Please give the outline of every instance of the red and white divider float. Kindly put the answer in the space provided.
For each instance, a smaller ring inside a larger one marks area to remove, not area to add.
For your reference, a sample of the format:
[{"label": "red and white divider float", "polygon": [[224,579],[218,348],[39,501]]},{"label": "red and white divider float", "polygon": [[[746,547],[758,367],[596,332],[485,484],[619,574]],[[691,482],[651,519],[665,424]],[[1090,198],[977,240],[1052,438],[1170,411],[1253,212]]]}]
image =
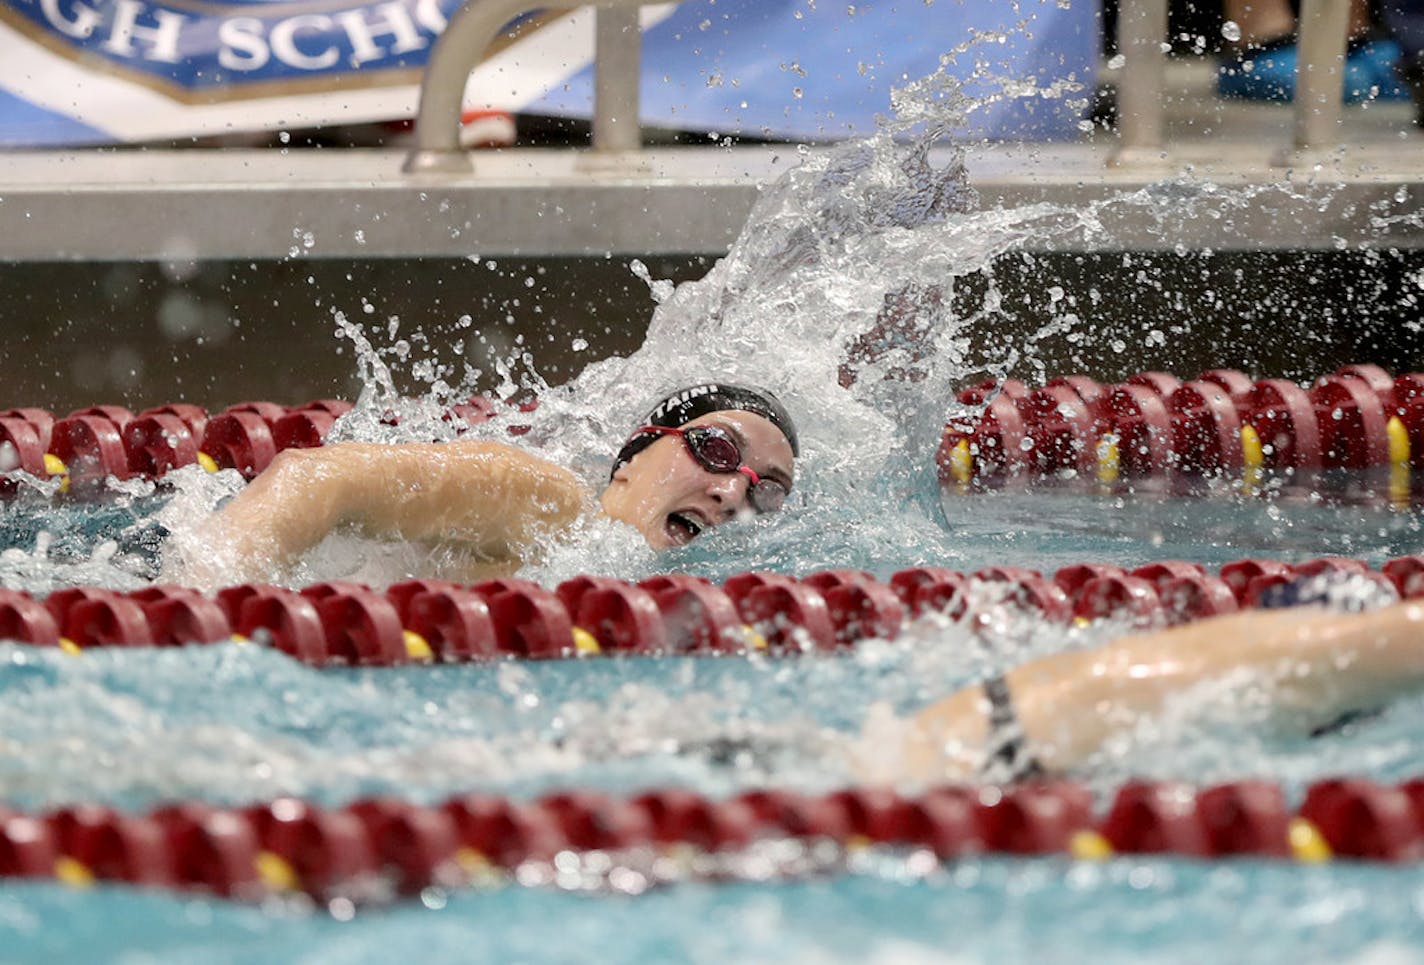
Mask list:
[{"label": "red and white divider float", "polygon": [[1107,480],[1173,473],[1251,473],[1270,470],[1361,468],[1390,465],[1406,471],[1424,466],[1424,373],[1393,377],[1375,365],[1351,365],[1317,379],[1309,389],[1283,379],[1253,380],[1237,370],[1213,369],[1185,382],[1166,372],[1143,372],[1115,385],[1102,385],[1085,376],[1059,377],[1034,390],[1014,379],[983,383],[960,392],[960,403],[987,406],[978,418],[947,425],[936,460],[943,479],[956,482],[1021,474],[1052,474],[1069,470]]},{"label": "red and white divider float", "polygon": [[[936,459],[944,480],[958,482],[1016,474],[1049,474],[1070,470],[1109,479],[1160,474],[1393,466],[1406,470],[1424,466],[1424,372],[1393,377],[1375,365],[1351,365],[1317,379],[1309,388],[1281,379],[1253,380],[1239,371],[1215,368],[1187,382],[1165,372],[1142,372],[1114,385],[1103,385],[1084,375],[1061,376],[1036,389],[1014,379],[982,383],[959,392],[959,402],[986,407],[976,419],[947,424]],[[167,472],[196,462],[210,469],[233,468],[251,479],[283,449],[320,446],[331,425],[351,404],[336,400],[319,400],[291,407],[269,402],[244,402],[212,415],[192,403],[169,404],[134,413],[122,406],[94,405],[58,418],[42,408],[0,410],[0,445],[11,451],[11,465],[39,478],[60,477],[67,492],[79,497],[101,494],[105,479],[160,478]],[[450,409],[447,418],[475,424],[494,418],[512,419],[507,431],[516,436],[528,428],[513,419],[533,403],[507,406],[476,396]]]},{"label": "red and white divider float", "polygon": [[885,789],[850,789],[819,795],[756,789],[722,800],[680,789],[651,790],[625,799],[593,791],[566,791],[525,802],[484,794],[463,795],[429,806],[382,796],[330,809],[289,797],[232,809],[196,802],[170,804],[139,815],[87,803],[31,815],[0,807],[0,878],[56,879],[81,888],[100,880],[202,892],[246,901],[277,894],[305,893],[319,900],[417,894],[425,888],[494,882],[528,862],[548,862],[561,852],[726,853],[769,839],[821,840],[852,849],[872,845],[926,850],[944,862],[985,854],[1026,855],[1067,854],[1083,860],[1106,860],[1115,855],[1166,854],[1202,859],[1242,857],[1319,862],[1333,858],[1410,863],[1424,855],[1424,779],[1394,785],[1348,779],[1316,782],[1293,809],[1277,785],[1249,780],[1197,790],[1171,783],[1132,782],[1119,788],[1100,812],[1087,788],[1064,781],[1009,788],[949,786],[906,797]]},{"label": "red and white divider float", "polygon": [[995,596],[1055,623],[1085,623],[1104,618],[1170,625],[1256,606],[1267,589],[1298,577],[1330,572],[1355,573],[1405,598],[1424,597],[1424,556],[1405,556],[1372,570],[1360,560],[1329,556],[1297,564],[1261,559],[1234,560],[1213,573],[1194,563],[1164,560],[1129,570],[1109,564],[1076,564],[1049,575],[1023,568],[993,567],[969,574],[931,566],[901,570],[883,582],[859,570],[826,570],[799,578],[775,573],[742,573],[718,584],[688,575],[659,575],[636,583],[603,577],[580,576],[549,590],[527,580],[501,579],[469,585],[433,580],[410,580],[379,591],[362,584],[331,581],[296,590],[265,584],[242,584],[207,594],[187,587],[157,585],[130,592],[91,587],[65,588],[40,599],[18,590],[0,590],[0,640],[61,648],[76,655],[94,647],[171,646],[257,639],[309,665],[387,666],[412,663],[634,655],[837,652],[866,639],[896,639],[913,619],[933,612],[955,620],[965,615],[969,582],[994,583]]},{"label": "red and white divider float", "polygon": [[[122,406],[98,405],[81,409],[59,419],[44,409],[22,408],[0,411],[0,446],[9,447],[11,466],[41,479],[60,478],[65,494],[91,498],[103,493],[105,479],[160,478],[170,471],[197,463],[212,471],[231,467],[250,480],[268,466],[277,453],[286,449],[320,447],[335,420],[351,408],[351,403],[339,400],[318,400],[291,407],[269,402],[244,402],[211,415],[199,406],[184,403],[159,406],[135,414]],[[478,396],[449,408],[444,418],[472,425],[530,410],[531,405],[503,406]],[[510,423],[507,430],[516,436],[528,427]]]},{"label": "red and white divider float", "polygon": [[[1294,810],[1276,785],[1245,781],[1196,791],[1181,785],[1137,782],[1121,787],[1099,814],[1087,789],[1064,781],[1004,788],[942,787],[912,798],[866,788],[813,796],[766,789],[714,801],[683,790],[652,790],[629,799],[573,790],[526,803],[471,794],[431,807],[382,797],[331,809],[288,798],[233,810],[192,801],[137,815],[88,804],[30,816],[0,806],[0,877],[56,878],[78,886],[102,880],[197,890],[246,900],[295,891],[321,898],[370,890],[409,894],[431,885],[456,885],[568,851],[693,847],[711,853],[743,848],[762,838],[797,838],[927,849],[945,861],[976,854],[1071,854],[1084,859],[1143,853],[1411,861],[1424,854],[1424,778],[1392,786],[1346,778],[1316,783]],[[1240,559],[1211,574],[1199,565],[1169,560],[1133,569],[1082,563],[1051,574],[999,566],[970,574],[930,567],[902,570],[883,583],[860,571],[833,570],[802,577],[746,572],[721,584],[679,574],[634,583],[582,576],[549,591],[525,580],[498,580],[472,585],[413,580],[378,592],[360,584],[326,582],[297,591],[252,583],[209,594],[158,585],[129,593],[80,586],[37,599],[20,591],[0,590],[0,638],[79,653],[93,647],[203,644],[238,638],[260,640],[310,665],[366,665],[630,654],[798,653],[841,650],[864,638],[893,639],[914,618],[930,612],[962,616],[969,580],[1002,582],[1007,597],[1055,622],[1122,617],[1180,622],[1255,605],[1265,589],[1298,576],[1334,570],[1362,574],[1409,598],[1424,596],[1424,556],[1407,556],[1372,570],[1356,559],[1324,558],[1294,565],[1272,560]],[[1070,468],[1098,473],[1414,465],[1424,462],[1424,375],[1390,376],[1371,366],[1352,366],[1317,381],[1312,389],[1217,369],[1185,384],[1165,373],[1143,373],[1111,388],[1070,376],[1031,392],[1016,381],[966,390],[960,399],[989,406],[974,426],[948,427],[939,460],[947,478]],[[59,420],[39,408],[0,411],[0,444],[8,444],[18,467],[40,478],[60,476],[71,494],[95,493],[104,477],[155,477],[192,462],[256,475],[282,448],[317,446],[346,403],[324,401],[293,408],[249,402],[210,417],[196,406],[171,404],[134,415],[119,407],[95,406]],[[477,423],[497,414],[496,406],[474,399],[451,415]]]}]

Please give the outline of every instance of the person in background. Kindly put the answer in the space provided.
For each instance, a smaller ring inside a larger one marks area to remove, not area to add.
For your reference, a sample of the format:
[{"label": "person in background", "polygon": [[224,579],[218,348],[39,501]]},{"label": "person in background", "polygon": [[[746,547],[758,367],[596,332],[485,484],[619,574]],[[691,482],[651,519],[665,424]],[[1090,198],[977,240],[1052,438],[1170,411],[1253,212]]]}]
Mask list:
[{"label": "person in background", "polygon": [[[1218,65],[1217,90],[1222,97],[1268,101],[1291,101],[1294,96],[1297,61],[1297,12],[1289,0],[1224,0],[1224,18],[1237,29]],[[1343,73],[1345,102],[1406,100],[1411,95],[1397,66],[1401,60],[1401,44],[1378,26],[1369,0],[1350,0],[1349,43]],[[1385,0],[1381,13],[1388,27],[1399,32],[1391,8],[1419,8],[1421,0]]]},{"label": "person in background", "polygon": [[1400,50],[1397,66],[1398,72],[1410,91],[1415,107],[1415,126],[1424,127],[1424,0],[1382,0],[1381,9],[1383,19],[1393,34]]}]

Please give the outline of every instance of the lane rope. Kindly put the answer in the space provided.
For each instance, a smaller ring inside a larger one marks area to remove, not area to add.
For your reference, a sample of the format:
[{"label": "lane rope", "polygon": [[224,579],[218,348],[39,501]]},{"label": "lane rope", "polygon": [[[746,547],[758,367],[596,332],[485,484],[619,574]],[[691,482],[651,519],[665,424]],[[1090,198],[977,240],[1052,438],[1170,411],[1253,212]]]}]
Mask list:
[{"label": "lane rope", "polygon": [[1050,623],[1084,626],[1106,619],[1137,628],[1168,626],[1273,603],[1287,585],[1309,578],[1351,580],[1380,602],[1424,597],[1424,554],[1391,559],[1376,571],[1359,559],[1325,557],[1298,563],[1256,558],[1231,561],[1213,572],[1190,562],[1166,559],[1129,570],[1111,564],[1073,564],[1048,575],[1033,569],[994,566],[970,573],[934,567],[905,568],[883,582],[864,570],[821,570],[799,578],[768,572],[739,573],[719,584],[686,574],[659,575],[634,583],[605,577],[579,576],[550,590],[528,580],[502,579],[469,585],[437,580],[409,580],[381,590],[353,582],[318,583],[297,591],[268,584],[242,584],[207,594],[188,587],[157,585],[130,592],[84,586],[59,589],[42,598],[17,590],[0,589],[0,640],[57,648],[76,657],[95,647],[176,646],[252,640],[312,666],[383,666],[521,659],[609,658],[618,656],[771,654],[781,656],[846,651],[866,639],[894,640],[919,618],[964,620],[977,601],[1030,612]]},{"label": "lane rope", "polygon": [[1134,781],[1119,787],[1099,809],[1087,787],[1060,780],[1012,787],[945,786],[907,797],[885,789],[849,789],[811,795],[779,790],[753,790],[718,800],[681,789],[653,789],[626,798],[588,790],[561,791],[528,802],[485,794],[463,794],[432,806],[383,796],[329,808],[287,797],[229,809],[200,802],[169,804],[137,815],[90,803],[33,815],[0,808],[0,877],[54,879],[77,889],[108,881],[198,891],[253,902],[273,894],[304,893],[323,901],[340,895],[368,899],[415,895],[430,886],[451,887],[507,882],[524,866],[591,852],[607,855],[603,864],[743,852],[767,841],[831,842],[845,852],[867,847],[917,849],[945,862],[985,855],[1064,855],[1084,862],[1147,854],[1213,859],[1247,857],[1315,864],[1333,860],[1413,862],[1424,856],[1424,779],[1388,784],[1353,778],[1315,782],[1295,807],[1276,783],[1244,780],[1196,790],[1178,783]]},{"label": "lane rope", "polygon": [[[936,459],[943,481],[965,486],[977,479],[1076,472],[1103,483],[1162,474],[1241,473],[1248,488],[1259,486],[1265,472],[1391,466],[1391,494],[1408,493],[1409,474],[1424,458],[1424,372],[1392,376],[1376,365],[1347,365],[1304,386],[1284,379],[1254,379],[1235,369],[1214,369],[1188,380],[1160,371],[1138,373],[1117,384],[1103,385],[1084,375],[1062,376],[1034,389],[1017,379],[982,382],[959,392],[956,400],[981,412],[946,424]],[[167,472],[195,463],[212,472],[229,467],[252,479],[283,449],[321,446],[333,423],[352,406],[343,400],[316,400],[291,407],[269,402],[242,402],[213,415],[193,404],[173,403],[135,412],[120,406],[95,404],[60,418],[41,408],[0,410],[0,445],[7,448],[14,469],[41,479],[59,479],[61,493],[73,498],[101,498],[108,479],[161,479]],[[520,414],[533,410],[534,402],[500,403],[478,396],[450,407],[446,418],[458,424],[502,420],[512,436],[529,431]]]}]

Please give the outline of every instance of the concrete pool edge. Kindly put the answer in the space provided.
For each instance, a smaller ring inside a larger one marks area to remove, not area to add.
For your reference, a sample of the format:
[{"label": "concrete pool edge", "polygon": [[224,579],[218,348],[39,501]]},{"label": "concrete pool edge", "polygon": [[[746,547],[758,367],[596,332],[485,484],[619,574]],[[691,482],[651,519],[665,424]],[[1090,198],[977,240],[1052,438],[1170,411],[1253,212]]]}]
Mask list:
[{"label": "concrete pool edge", "polygon": [[[400,173],[401,150],[161,150],[0,152],[0,261],[100,261],[237,258],[456,257],[471,255],[591,255],[722,254],[736,238],[763,186],[800,160],[796,145],[656,149],[624,155],[562,150],[514,149],[477,155],[474,175],[435,178]],[[1042,250],[1334,250],[1340,247],[1413,248],[1424,245],[1424,163],[1413,140],[1344,149],[1301,170],[1274,164],[1275,145],[1197,141],[1176,143],[1169,162],[1149,168],[1110,167],[1110,144],[985,145],[968,151],[969,176],[985,208],[1049,204],[1077,209],[1172,180],[1204,211],[1225,210],[1228,216],[1187,217],[1167,231],[1152,206],[1109,206],[1102,231],[1042,241]],[[1272,189],[1268,203],[1202,202],[1218,189]],[[931,160],[944,163],[954,149],[938,148]]]}]

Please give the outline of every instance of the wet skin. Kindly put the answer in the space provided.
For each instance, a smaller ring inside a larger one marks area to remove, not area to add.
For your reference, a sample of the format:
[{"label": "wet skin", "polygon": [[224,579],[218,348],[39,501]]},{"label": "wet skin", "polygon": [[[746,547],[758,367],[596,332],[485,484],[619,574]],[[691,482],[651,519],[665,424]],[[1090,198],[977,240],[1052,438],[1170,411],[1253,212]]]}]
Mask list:
[{"label": "wet skin", "polygon": [[[681,437],[667,436],[657,440],[628,463],[620,467],[599,500],[606,515],[635,527],[656,551],[686,544],[704,531],[754,511],[747,500],[751,481],[745,473],[712,473],[695,460]],[[793,480],[793,454],[788,440],[772,422],[758,415],[738,410],[725,410],[706,415],[686,424],[716,426],[730,434],[742,452],[743,463],[762,477],[779,482],[789,490]]]},{"label": "wet skin", "polygon": [[[351,527],[370,536],[399,539],[458,550],[466,561],[466,582],[513,573],[588,510],[593,501],[572,473],[535,455],[500,442],[462,438],[448,443],[369,444],[349,443],[284,452],[220,512],[206,519],[171,557],[172,578],[204,586],[274,579],[337,527]],[[716,474],[701,468],[679,436],[659,439],[618,470],[598,501],[606,516],[634,527],[655,550],[685,544],[706,529],[751,512],[747,497],[751,480],[742,472]],[[690,425],[716,425],[734,438],[749,469],[791,488],[793,454],[784,434],[769,420],[737,409],[707,414]]]}]

